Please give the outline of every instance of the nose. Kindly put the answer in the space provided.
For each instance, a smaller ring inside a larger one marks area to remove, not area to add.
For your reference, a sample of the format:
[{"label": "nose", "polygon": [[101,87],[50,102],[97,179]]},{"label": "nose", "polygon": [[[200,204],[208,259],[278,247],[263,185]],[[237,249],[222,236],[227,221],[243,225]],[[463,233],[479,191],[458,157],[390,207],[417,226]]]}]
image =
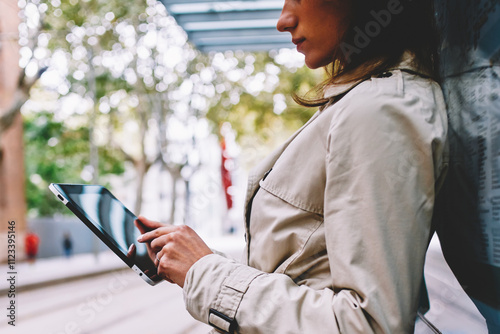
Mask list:
[{"label": "nose", "polygon": [[280,17],[277,23],[277,30],[281,32],[289,31],[290,30],[296,27],[296,26],[298,22],[297,17],[293,12],[291,6],[288,1],[285,1]]}]

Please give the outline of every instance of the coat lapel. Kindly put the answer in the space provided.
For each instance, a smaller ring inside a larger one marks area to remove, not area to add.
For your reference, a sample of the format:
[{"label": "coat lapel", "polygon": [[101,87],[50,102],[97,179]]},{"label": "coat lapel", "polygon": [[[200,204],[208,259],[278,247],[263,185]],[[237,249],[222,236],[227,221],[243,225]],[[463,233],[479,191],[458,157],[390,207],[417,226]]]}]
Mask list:
[{"label": "coat lapel", "polygon": [[277,160],[290,143],[294,140],[296,136],[318,116],[321,111],[318,111],[299,129],[281,145],[276,149],[261,162],[257,166],[253,168],[249,175],[248,182],[245,204],[245,218],[247,215],[248,205],[253,196],[257,190],[259,186],[259,181],[263,178],[265,173],[271,169]]}]

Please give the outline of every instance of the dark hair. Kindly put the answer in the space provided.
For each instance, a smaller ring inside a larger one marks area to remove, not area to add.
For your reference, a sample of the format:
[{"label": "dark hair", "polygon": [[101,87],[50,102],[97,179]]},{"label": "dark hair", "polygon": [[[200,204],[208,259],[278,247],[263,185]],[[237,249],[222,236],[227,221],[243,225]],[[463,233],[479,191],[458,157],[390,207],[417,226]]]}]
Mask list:
[{"label": "dark hair", "polygon": [[351,6],[347,20],[349,25],[340,40],[339,46],[334,54],[332,64],[325,66],[328,78],[313,90],[316,96],[311,99],[294,95],[294,100],[301,105],[311,107],[317,107],[326,104],[329,100],[322,97],[325,86],[332,84],[359,81],[384,72],[399,63],[404,52],[409,50],[415,57],[415,66],[426,73],[435,80],[439,81],[438,70],[437,47],[438,41],[435,23],[433,0],[351,0]]}]

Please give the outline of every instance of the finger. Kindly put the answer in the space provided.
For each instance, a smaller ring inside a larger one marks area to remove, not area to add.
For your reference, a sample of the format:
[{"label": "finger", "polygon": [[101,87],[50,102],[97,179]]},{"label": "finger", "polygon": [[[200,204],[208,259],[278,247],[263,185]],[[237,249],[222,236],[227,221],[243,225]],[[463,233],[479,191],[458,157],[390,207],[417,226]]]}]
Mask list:
[{"label": "finger", "polygon": [[157,273],[159,277],[171,283],[175,283],[168,275],[166,271],[168,269],[164,267],[165,263],[161,264],[163,253],[163,251],[159,251],[161,252],[157,253],[157,260],[155,260],[155,263],[157,267]]},{"label": "finger", "polygon": [[163,261],[166,259],[162,259],[164,254],[163,249],[161,249],[157,254],[156,252],[155,260],[155,264],[157,268],[158,274],[160,274],[162,262]]},{"label": "finger", "polygon": [[161,227],[149,232],[147,232],[138,237],[137,241],[140,242],[147,242],[166,234],[176,231],[176,227],[172,225],[167,225],[162,227]]},{"label": "finger", "polygon": [[168,241],[168,239],[167,235],[163,235],[159,237],[152,240],[150,244],[150,246],[154,252],[159,252]]},{"label": "finger", "polygon": [[148,219],[143,216],[139,216],[137,219],[146,229],[146,231],[150,231],[160,227],[162,227],[166,225],[159,222],[151,220]]},{"label": "finger", "polygon": [[134,220],[134,224],[139,230],[141,234],[143,234],[149,231],[139,219],[135,219],[137,220]]},{"label": "finger", "polygon": [[159,230],[162,228],[160,228],[149,232],[147,232],[141,235],[137,238],[137,241],[142,243],[151,241],[158,237],[162,235],[161,231]]}]

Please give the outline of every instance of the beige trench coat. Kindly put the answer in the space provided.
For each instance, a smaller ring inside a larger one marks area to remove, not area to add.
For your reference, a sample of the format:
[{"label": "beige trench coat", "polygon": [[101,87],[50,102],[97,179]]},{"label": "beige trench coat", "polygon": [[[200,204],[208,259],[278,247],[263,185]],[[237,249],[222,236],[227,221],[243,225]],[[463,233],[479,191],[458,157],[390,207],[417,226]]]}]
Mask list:
[{"label": "beige trench coat", "polygon": [[339,101],[319,111],[285,143],[255,169],[249,179],[247,202],[247,250],[243,264],[216,254],[206,256],[194,264],[187,274],[184,289],[186,307],[192,316],[219,329],[212,332],[317,334],[324,333],[413,333],[423,272],[424,259],[431,232],[431,221],[435,196],[447,166],[447,118],[441,90],[438,83],[413,73],[417,70],[404,62],[399,67],[385,74],[357,84],[330,87],[325,96],[334,97],[346,93]]}]

